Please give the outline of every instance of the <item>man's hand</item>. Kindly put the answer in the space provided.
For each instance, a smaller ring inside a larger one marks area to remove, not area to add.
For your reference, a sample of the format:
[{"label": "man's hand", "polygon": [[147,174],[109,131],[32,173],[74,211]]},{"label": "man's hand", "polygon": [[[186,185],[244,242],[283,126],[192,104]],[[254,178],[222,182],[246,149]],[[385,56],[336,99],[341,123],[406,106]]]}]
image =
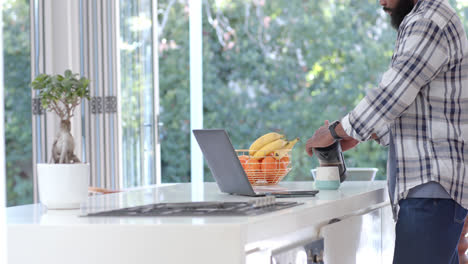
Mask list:
[{"label": "man's hand", "polygon": [[329,126],[329,121],[325,119],[324,125],[317,129],[312,137],[307,140],[306,145],[306,151],[310,157],[311,156],[313,155],[313,148],[327,147],[328,146],[334,143],[334,139],[330,133],[328,126]]},{"label": "man's hand", "polygon": [[[332,145],[335,141],[331,134],[329,130],[329,121],[325,119],[324,125],[317,129],[312,137],[307,140],[306,145],[306,151],[310,157],[313,155],[313,148],[317,148],[326,147]],[[343,151],[348,150],[356,146],[359,142],[345,133],[340,123],[335,129],[339,136],[343,138],[340,142]]]}]

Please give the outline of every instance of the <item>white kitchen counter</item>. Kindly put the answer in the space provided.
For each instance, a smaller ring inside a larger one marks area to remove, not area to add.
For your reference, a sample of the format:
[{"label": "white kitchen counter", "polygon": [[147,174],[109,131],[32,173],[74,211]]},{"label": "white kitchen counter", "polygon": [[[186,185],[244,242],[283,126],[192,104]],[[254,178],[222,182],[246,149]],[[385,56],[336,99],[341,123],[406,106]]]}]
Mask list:
[{"label": "white kitchen counter", "polygon": [[[303,202],[303,205],[257,216],[241,217],[79,217],[84,213],[162,202],[215,201],[244,201],[256,198],[229,195],[221,193],[214,182],[200,185],[193,185],[188,183],[151,187],[120,193],[90,197],[87,205],[80,210],[48,210],[39,204],[11,207],[7,209],[8,241],[8,259],[10,264],[21,263],[167,263],[214,263],[237,264],[267,254],[273,250],[304,240],[320,237],[321,228],[334,218],[343,219],[388,204],[386,183],[382,181],[365,182],[344,182],[338,191],[322,191],[314,197],[280,199]],[[312,182],[282,182],[280,186],[301,190],[314,188]]]}]

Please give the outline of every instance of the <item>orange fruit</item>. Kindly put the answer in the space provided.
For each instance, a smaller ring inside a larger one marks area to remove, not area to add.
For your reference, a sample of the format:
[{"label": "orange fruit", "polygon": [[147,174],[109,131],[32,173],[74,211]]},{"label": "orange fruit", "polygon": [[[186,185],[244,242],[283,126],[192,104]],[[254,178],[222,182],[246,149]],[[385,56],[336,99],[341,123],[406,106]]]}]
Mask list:
[{"label": "orange fruit", "polygon": [[287,156],[282,158],[279,161],[279,167],[282,169],[286,169],[290,162],[289,156],[288,158]]},{"label": "orange fruit", "polygon": [[248,159],[246,162],[246,169],[250,171],[256,171],[260,170],[261,166],[260,167],[260,162],[258,160],[254,159]]},{"label": "orange fruit", "polygon": [[252,176],[256,176],[259,172],[261,168],[260,162],[258,160],[254,159],[249,159],[248,161],[247,159],[245,166],[246,164],[245,171],[246,171],[248,175]]},{"label": "orange fruit", "polygon": [[278,167],[278,164],[276,159],[270,156],[268,156],[263,159],[261,163],[261,170],[264,172],[271,172],[275,171]]},{"label": "orange fruit", "polygon": [[275,183],[276,180],[278,175],[278,162],[275,158],[271,157],[268,157],[264,158],[261,164],[261,169],[266,181],[269,183]]},{"label": "orange fruit", "polygon": [[280,176],[284,176],[287,172],[287,169],[290,163],[290,161],[289,157],[284,157],[279,160],[279,174]]},{"label": "orange fruit", "polygon": [[260,176],[260,172],[261,166],[260,162],[257,160],[252,158],[247,160],[246,163],[245,171],[247,175],[249,180],[252,184],[255,183]]},{"label": "orange fruit", "polygon": [[239,160],[241,164],[245,171],[246,167],[246,164],[249,159],[249,156],[245,155],[240,155],[242,156],[238,156]]}]

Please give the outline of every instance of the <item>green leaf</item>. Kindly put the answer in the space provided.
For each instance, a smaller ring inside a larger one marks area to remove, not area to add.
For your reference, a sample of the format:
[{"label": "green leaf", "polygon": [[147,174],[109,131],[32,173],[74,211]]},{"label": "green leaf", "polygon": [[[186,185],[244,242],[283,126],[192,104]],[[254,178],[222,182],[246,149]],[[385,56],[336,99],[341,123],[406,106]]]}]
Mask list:
[{"label": "green leaf", "polygon": [[41,99],[41,103],[44,109],[52,110],[51,105],[52,102],[60,102],[65,105],[70,105],[80,99],[85,98],[89,99],[89,92],[88,85],[90,80],[85,77],[81,77],[76,72],[75,74],[70,70],[66,70],[63,75],[58,74],[54,75],[42,74],[38,75],[31,83],[31,87],[34,89],[40,90],[39,98]]}]

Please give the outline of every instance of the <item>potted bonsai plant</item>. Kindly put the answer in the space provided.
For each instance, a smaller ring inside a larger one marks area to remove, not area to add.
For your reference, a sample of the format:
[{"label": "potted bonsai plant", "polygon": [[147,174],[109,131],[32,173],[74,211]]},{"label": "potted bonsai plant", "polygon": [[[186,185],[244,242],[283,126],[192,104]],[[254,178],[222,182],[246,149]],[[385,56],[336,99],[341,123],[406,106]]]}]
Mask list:
[{"label": "potted bonsai plant", "polygon": [[74,153],[74,148],[75,144],[73,136],[71,134],[71,120],[75,108],[81,103],[82,99],[90,99],[89,84],[89,79],[85,78],[66,70],[63,75],[40,74],[31,83],[32,88],[39,91],[39,98],[44,109],[54,112],[60,119],[60,128],[53,142],[51,157],[49,163],[41,163],[37,164],[39,194],[41,202],[50,209],[66,209],[79,208],[81,202],[85,201],[87,196],[90,169],[88,164],[81,163],[79,158]]}]

